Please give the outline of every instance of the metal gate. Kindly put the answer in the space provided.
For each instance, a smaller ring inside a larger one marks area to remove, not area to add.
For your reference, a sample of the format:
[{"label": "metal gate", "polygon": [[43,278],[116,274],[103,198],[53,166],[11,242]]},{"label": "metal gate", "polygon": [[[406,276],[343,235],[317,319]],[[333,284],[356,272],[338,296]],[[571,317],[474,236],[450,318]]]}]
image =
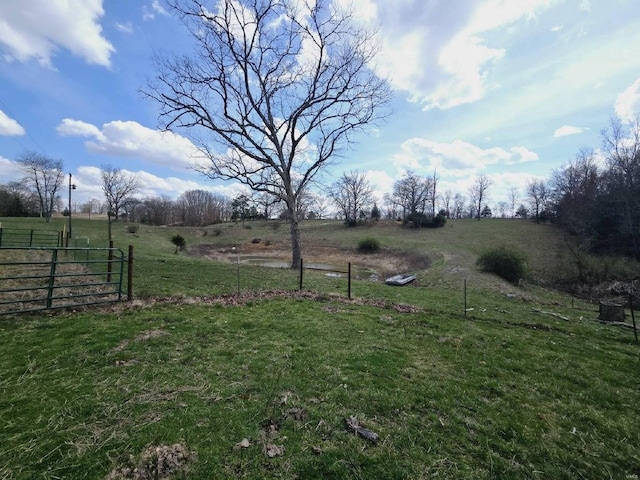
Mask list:
[{"label": "metal gate", "polygon": [[78,248],[40,247],[36,248],[14,247],[0,248],[0,315],[33,312],[50,309],[71,308],[117,302],[122,300],[124,265],[127,260],[121,249],[111,248]]}]

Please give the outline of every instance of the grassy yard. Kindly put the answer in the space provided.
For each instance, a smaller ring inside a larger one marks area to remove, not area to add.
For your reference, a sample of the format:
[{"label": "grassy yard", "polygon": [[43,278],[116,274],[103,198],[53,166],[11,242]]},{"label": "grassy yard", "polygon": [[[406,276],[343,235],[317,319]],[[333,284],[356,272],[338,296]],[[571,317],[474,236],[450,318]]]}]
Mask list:
[{"label": "grassy yard", "polygon": [[[596,323],[597,307],[527,283],[519,288],[477,271],[474,258],[488,245],[506,243],[528,253],[533,277],[545,275],[564,256],[561,239],[550,227],[496,220],[451,222],[443,229],[431,231],[402,230],[396,225],[379,225],[364,229],[346,229],[336,222],[311,222],[303,226],[303,245],[343,249],[354,262],[362,261],[354,249],[361,236],[375,236],[387,252],[419,252],[431,258],[431,266],[416,272],[419,282],[410,287],[389,287],[380,282],[354,281],[352,301],[346,300],[346,281],[311,272],[305,278],[305,292],[297,293],[297,274],[289,270],[242,266],[239,271],[234,261],[211,261],[195,255],[199,243],[222,251],[250,244],[253,238],[287,246],[287,228],[253,224],[251,230],[238,225],[193,229],[140,227],[134,234],[117,224],[116,246],[134,245],[136,254],[135,302],[96,310],[0,319],[0,479],[95,479],[216,478],[509,479],[638,478],[640,474],[640,351],[631,332]],[[105,246],[106,224],[74,218],[74,233],[89,238],[92,246]],[[379,437],[375,443],[353,433],[344,422],[351,417]],[[177,232],[187,238],[187,251],[175,254],[169,238]],[[33,225],[24,220],[2,219],[2,227]],[[468,280],[467,309],[464,313],[463,282]]]}]

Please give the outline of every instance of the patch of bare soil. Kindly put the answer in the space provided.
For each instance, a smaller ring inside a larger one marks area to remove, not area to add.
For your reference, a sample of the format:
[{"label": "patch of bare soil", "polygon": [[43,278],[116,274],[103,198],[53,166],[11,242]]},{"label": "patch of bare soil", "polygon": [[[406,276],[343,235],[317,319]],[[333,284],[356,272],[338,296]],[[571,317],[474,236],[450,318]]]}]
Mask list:
[{"label": "patch of bare soil", "polygon": [[189,464],[197,459],[196,452],[190,451],[182,444],[175,444],[170,446],[163,445],[159,446],[149,446],[140,454],[139,458],[130,458],[129,465],[117,467],[107,475],[106,480],[163,480],[168,479],[179,473],[184,473],[188,468]]},{"label": "patch of bare soil", "polygon": [[[323,246],[305,245],[303,251],[305,263],[314,263],[346,264],[351,262],[352,266],[374,270],[380,279],[400,273],[413,272],[429,268],[431,264],[430,258],[426,255],[413,252],[396,252],[382,251],[375,253],[361,253],[353,249],[343,249]],[[257,242],[237,246],[234,251],[230,248],[203,244],[197,246],[189,252],[194,256],[219,261],[234,261],[236,255],[247,256],[257,256],[279,260],[288,261],[291,256],[291,251],[288,245],[275,243]]]}]

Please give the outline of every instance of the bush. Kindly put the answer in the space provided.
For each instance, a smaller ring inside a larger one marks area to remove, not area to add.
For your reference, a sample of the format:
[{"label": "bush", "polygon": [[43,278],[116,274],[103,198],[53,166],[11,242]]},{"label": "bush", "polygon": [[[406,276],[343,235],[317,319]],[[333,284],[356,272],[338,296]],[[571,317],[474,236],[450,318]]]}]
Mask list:
[{"label": "bush", "polygon": [[132,224],[127,227],[128,234],[129,233],[134,234],[138,232],[139,226],[135,224]]},{"label": "bush", "polygon": [[369,253],[377,251],[380,249],[380,242],[376,239],[371,237],[367,237],[359,241],[358,246],[358,251]]},{"label": "bush", "polygon": [[524,277],[526,270],[526,258],[521,254],[504,246],[502,246],[485,251],[478,259],[477,264],[483,271],[495,274],[506,280],[516,284]]},{"label": "bush", "polygon": [[171,238],[171,242],[176,246],[175,254],[176,252],[177,254],[178,250],[183,251],[186,245],[186,240],[181,235],[177,234]]}]

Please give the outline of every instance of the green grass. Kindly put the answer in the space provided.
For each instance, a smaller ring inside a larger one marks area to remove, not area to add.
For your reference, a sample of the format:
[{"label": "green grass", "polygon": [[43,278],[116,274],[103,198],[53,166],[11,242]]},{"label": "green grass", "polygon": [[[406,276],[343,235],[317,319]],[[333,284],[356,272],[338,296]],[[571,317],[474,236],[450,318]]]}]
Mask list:
[{"label": "green grass", "polygon": [[[105,478],[116,469],[141,462],[141,454],[151,446],[182,444],[193,455],[172,478],[328,478],[423,479],[635,478],[640,475],[639,348],[630,332],[598,324],[593,306],[531,284],[518,288],[473,268],[476,256],[490,243],[516,244],[541,261],[558,254],[547,245],[561,245],[551,229],[523,222],[449,222],[444,229],[424,231],[402,230],[389,225],[348,229],[335,222],[311,222],[303,228],[303,241],[356,250],[358,239],[368,235],[379,239],[383,249],[425,252],[434,259],[431,268],[418,272],[419,285],[399,288],[373,282],[353,282],[354,301],[346,301],[346,282],[309,271],[304,285],[319,294],[284,294],[260,297],[259,290],[296,290],[297,274],[287,269],[240,269],[241,296],[236,297],[238,275],[235,263],[207,261],[188,255],[198,243],[211,243],[223,248],[250,242],[254,236],[285,243],[288,231],[255,224],[252,230],[222,225],[219,236],[196,229],[141,227],[134,236],[116,224],[116,245],[134,244],[136,255],[136,302],[98,310],[0,319],[0,479]],[[104,223],[78,219],[73,230],[96,246],[107,232]],[[346,430],[344,420],[351,416],[380,436],[376,445]],[[187,239],[187,253],[175,254],[170,239],[177,232]],[[269,458],[267,446],[285,447]],[[468,279],[466,316],[462,284]],[[1,219],[4,227],[26,221]],[[247,448],[237,446],[244,438],[250,442]]]}]

